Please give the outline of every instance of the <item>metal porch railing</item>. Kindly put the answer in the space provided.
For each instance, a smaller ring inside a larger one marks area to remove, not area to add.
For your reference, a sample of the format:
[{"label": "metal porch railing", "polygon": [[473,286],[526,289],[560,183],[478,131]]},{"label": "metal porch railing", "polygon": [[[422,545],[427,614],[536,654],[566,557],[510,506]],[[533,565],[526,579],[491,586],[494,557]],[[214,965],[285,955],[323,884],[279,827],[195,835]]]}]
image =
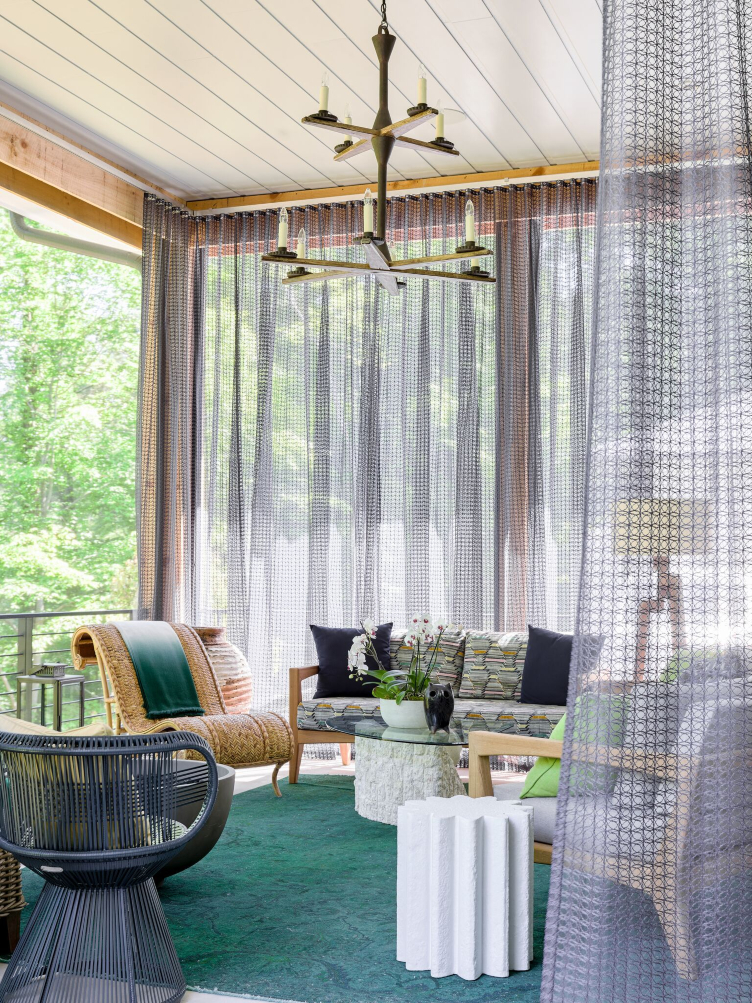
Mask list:
[{"label": "metal porch railing", "polygon": [[[0,614],[0,714],[16,714],[16,675],[28,673],[33,666],[48,661],[71,663],[70,643],[73,632],[84,623],[101,623],[111,620],[133,619],[133,611],[128,609],[106,609],[99,610],[17,613]],[[104,719],[105,710],[99,674],[96,666],[88,666],[85,672],[85,720],[87,724]],[[63,701],[63,727],[77,724],[78,699]],[[34,703],[33,719],[39,721],[38,703]]]}]

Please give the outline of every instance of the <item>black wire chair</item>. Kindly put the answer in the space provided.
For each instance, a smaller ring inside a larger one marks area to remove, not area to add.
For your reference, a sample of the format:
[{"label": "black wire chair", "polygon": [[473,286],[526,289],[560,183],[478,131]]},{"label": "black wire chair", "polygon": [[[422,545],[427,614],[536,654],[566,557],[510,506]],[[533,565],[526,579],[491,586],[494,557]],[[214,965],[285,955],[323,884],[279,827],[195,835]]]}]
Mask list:
[{"label": "black wire chair", "polygon": [[[185,991],[185,982],[152,876],[193,838],[207,821],[217,794],[217,765],[206,741],[182,731],[152,735],[86,738],[0,734],[0,845],[47,882],[0,984],[0,1003],[168,1003],[179,1000]],[[197,785],[204,788],[203,808],[189,829],[176,820],[177,808],[196,798]],[[187,769],[177,771],[177,754],[190,749],[204,757]]]}]

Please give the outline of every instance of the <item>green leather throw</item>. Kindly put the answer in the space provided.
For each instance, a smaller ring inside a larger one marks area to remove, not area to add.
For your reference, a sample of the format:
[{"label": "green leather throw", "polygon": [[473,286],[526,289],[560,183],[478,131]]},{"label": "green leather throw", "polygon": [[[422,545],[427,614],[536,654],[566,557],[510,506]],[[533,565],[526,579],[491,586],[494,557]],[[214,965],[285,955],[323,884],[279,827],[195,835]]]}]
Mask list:
[{"label": "green leather throw", "polygon": [[161,621],[124,621],[116,624],[132,659],[148,718],[153,719],[203,715],[204,711],[199,702],[198,696],[185,653],[177,635],[169,623]]}]

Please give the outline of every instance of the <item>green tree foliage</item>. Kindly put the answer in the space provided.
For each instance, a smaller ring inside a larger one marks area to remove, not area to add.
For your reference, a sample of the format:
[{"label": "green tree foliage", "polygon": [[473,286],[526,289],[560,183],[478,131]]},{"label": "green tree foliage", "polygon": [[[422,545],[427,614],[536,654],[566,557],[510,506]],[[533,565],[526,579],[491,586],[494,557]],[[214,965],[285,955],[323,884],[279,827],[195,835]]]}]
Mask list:
[{"label": "green tree foliage", "polygon": [[6,213],[0,210],[0,612],[90,608],[132,604],[135,591],[135,465],[141,276],[131,268],[27,243],[14,236]]}]

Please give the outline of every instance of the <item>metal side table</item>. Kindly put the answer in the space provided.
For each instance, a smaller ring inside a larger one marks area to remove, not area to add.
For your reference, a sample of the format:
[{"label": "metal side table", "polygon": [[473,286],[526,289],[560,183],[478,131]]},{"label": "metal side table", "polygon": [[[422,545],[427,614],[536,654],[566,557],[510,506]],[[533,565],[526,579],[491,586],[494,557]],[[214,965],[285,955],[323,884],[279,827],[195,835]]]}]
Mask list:
[{"label": "metal side table", "polygon": [[29,675],[17,675],[16,680],[16,696],[17,704],[16,717],[31,720],[33,708],[34,685],[41,686],[40,703],[41,724],[48,727],[46,720],[48,703],[46,696],[46,687],[52,687],[52,722],[49,726],[58,731],[62,731],[63,691],[65,687],[78,687],[78,727],[84,727],[85,695],[84,687],[85,679],[83,673],[75,672],[56,677],[35,674]]}]

